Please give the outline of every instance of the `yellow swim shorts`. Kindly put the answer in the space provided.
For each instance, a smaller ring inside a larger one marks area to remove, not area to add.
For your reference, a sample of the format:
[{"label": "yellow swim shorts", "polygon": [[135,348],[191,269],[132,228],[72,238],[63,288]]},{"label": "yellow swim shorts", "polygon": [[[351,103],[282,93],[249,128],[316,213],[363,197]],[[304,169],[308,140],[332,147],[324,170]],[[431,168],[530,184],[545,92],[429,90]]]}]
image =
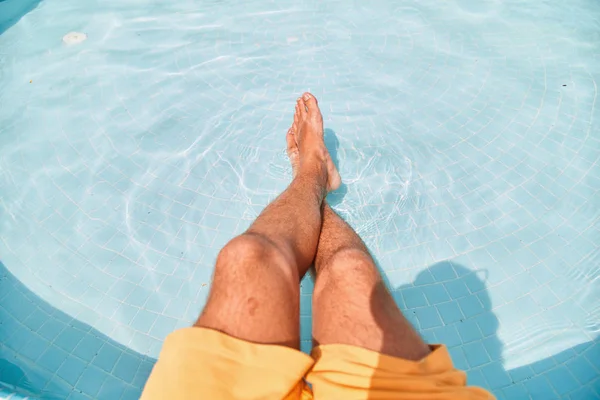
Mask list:
[{"label": "yellow swim shorts", "polygon": [[157,362],[146,384],[141,400],[185,399],[284,399],[288,400],[329,399],[470,399],[493,399],[492,395],[480,388],[466,387],[466,376],[464,372],[454,369],[447,350],[444,346],[432,346],[432,353],[418,363],[380,354],[376,352],[349,345],[325,345],[315,348],[310,356],[288,347],[250,343],[213,330],[195,327],[178,330],[167,337]]}]

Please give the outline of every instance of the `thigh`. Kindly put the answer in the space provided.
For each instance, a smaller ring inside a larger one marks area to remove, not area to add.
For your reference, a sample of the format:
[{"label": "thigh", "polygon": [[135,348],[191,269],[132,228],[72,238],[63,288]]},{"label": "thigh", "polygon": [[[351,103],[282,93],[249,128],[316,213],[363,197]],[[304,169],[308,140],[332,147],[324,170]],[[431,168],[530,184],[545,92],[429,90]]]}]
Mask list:
[{"label": "thigh", "polygon": [[226,245],[219,255],[217,261],[209,299],[195,326],[217,330],[237,338],[255,343],[283,345],[294,348],[299,348],[299,277],[296,267],[290,263],[286,257],[267,241],[253,235],[244,235],[234,239]]},{"label": "thigh", "polygon": [[342,344],[353,345],[392,356],[412,360],[420,360],[430,352],[429,348],[402,314],[384,284],[380,274],[369,254],[355,250],[343,251],[333,257],[326,267],[321,269],[316,279],[313,301],[313,334],[316,344]]}]

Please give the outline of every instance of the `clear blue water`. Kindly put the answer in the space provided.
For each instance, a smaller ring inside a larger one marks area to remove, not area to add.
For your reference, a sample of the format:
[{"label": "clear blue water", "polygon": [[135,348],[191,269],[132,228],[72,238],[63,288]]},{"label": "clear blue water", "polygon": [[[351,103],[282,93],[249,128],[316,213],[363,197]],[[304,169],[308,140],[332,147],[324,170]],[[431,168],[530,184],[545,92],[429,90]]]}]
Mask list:
[{"label": "clear blue water", "polygon": [[[470,383],[489,388],[499,399],[600,399],[600,191],[600,115],[597,96],[600,73],[600,7],[595,1],[371,1],[367,2],[269,1],[149,1],[2,0],[0,8],[0,397],[79,399],[137,399],[166,334],[195,320],[205,303],[216,253],[225,242],[245,229],[265,205],[292,179],[283,144],[297,95],[312,90],[323,107],[328,142],[346,185],[331,198],[336,208],[363,237],[377,259],[400,306],[428,341],[448,344],[457,367],[467,370]],[[310,347],[311,280],[302,281],[302,349]],[[86,41],[68,46],[61,38],[71,31],[86,33]]]}]

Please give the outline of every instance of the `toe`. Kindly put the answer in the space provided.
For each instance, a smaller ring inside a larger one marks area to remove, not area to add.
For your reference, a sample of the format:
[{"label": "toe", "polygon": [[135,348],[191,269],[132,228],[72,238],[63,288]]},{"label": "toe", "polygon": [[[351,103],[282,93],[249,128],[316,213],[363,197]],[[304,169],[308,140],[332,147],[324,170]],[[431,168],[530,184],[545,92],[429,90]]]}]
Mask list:
[{"label": "toe", "polygon": [[303,100],[302,98],[298,98],[296,108],[298,110],[300,119],[301,118],[304,118],[307,114],[307,110]]},{"label": "toe", "polygon": [[292,128],[290,128],[287,133],[286,135],[287,149],[288,154],[291,152],[295,151],[297,148],[294,132]]},{"label": "toe", "polygon": [[315,113],[319,111],[318,106],[317,100],[316,99],[311,93],[307,92],[305,92],[302,97],[302,99],[309,113]]}]

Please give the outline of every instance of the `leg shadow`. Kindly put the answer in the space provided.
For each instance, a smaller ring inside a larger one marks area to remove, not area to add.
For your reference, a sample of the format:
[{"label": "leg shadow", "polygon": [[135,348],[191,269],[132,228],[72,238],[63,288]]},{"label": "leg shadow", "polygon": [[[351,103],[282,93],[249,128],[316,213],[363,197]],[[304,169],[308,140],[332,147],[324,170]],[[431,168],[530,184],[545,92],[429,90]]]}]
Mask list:
[{"label": "leg shadow", "polygon": [[[336,134],[332,129],[326,128],[324,131],[324,140],[327,148],[338,171],[340,171],[339,158],[338,154],[339,146],[339,141]],[[341,186],[335,191],[328,194],[327,199],[330,205],[333,207],[341,203],[348,191],[346,184],[342,182]]]},{"label": "leg shadow", "polygon": [[498,335],[499,320],[492,311],[492,304],[486,285],[487,275],[485,271],[475,271],[450,261],[444,261],[421,271],[412,283],[392,290],[392,295],[405,316],[429,343],[439,343],[448,346],[455,367],[467,373],[469,385],[484,387],[500,399],[585,399],[600,398],[600,345],[598,338],[552,356],[521,367],[508,370],[504,368],[503,344]]}]

